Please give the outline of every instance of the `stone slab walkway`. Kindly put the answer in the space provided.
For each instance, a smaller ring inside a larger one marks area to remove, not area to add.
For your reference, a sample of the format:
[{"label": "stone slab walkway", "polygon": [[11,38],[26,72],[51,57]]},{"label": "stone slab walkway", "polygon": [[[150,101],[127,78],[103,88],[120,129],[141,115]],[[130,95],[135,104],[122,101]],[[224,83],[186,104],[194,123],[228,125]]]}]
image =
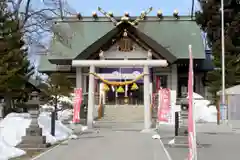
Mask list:
[{"label": "stone slab walkway", "polygon": [[64,160],[68,159],[71,160],[80,160],[78,159],[87,160],[147,160],[169,160],[165,152],[158,139],[152,139],[152,133],[142,133],[135,131],[115,131],[104,129],[99,131],[99,133],[93,132],[95,133],[86,133],[82,135],[76,140],[69,140],[68,144],[63,144],[57,147],[51,151],[34,160],[51,160],[49,159]]}]

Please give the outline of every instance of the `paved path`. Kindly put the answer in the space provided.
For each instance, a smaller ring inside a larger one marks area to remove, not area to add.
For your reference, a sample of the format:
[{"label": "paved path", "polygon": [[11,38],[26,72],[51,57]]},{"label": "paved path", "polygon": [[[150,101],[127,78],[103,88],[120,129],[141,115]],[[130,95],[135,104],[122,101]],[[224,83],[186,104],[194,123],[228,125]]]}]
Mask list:
[{"label": "paved path", "polygon": [[[198,130],[197,136],[198,142],[203,146],[202,148],[198,148],[198,160],[225,160],[229,159],[230,160],[239,159],[240,138],[240,134],[232,131],[229,127],[224,125],[218,126],[214,124],[201,124],[196,126],[197,132]],[[173,138],[174,132],[172,127],[162,126],[160,131],[162,140],[164,144],[172,158],[172,160],[183,160],[187,157],[188,149],[189,148],[174,148],[168,147],[168,142]]]},{"label": "paved path", "polygon": [[107,129],[103,129],[98,133],[87,133],[82,135],[76,140],[70,140],[67,144],[63,144],[35,160],[68,160],[66,159],[73,160],[133,160],[169,160],[165,152],[158,139],[152,139],[152,133],[142,133],[135,131],[114,131]]}]

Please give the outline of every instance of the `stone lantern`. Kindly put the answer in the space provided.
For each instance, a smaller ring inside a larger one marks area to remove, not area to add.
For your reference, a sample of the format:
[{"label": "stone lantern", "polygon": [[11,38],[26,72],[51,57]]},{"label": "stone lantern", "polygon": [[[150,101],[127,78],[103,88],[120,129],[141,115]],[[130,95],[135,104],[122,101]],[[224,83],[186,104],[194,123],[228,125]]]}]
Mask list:
[{"label": "stone lantern", "polygon": [[38,92],[32,92],[30,96],[30,97],[29,101],[25,104],[28,109],[29,115],[30,113],[31,122],[29,126],[26,130],[26,136],[24,136],[22,137],[22,141],[18,146],[19,148],[28,149],[42,149],[47,147],[46,142],[46,136],[43,136],[42,133],[42,128],[40,128],[38,124],[39,110],[40,102],[38,96]]}]

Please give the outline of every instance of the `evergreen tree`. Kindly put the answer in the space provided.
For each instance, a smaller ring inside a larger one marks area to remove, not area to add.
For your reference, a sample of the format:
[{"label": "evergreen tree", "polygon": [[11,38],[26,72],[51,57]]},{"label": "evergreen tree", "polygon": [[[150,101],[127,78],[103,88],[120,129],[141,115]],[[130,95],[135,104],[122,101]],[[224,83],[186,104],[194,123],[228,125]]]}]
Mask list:
[{"label": "evergreen tree", "polygon": [[23,40],[23,36],[21,32],[18,28],[18,23],[12,13],[8,10],[5,2],[1,1],[0,4],[0,61],[0,94],[4,97],[7,107],[11,107],[11,101],[13,97],[21,97],[26,96],[26,90],[25,85],[29,78],[33,72],[33,66],[32,68],[28,59],[28,51]]},{"label": "evergreen tree", "polygon": [[[208,73],[207,77],[208,83],[206,84],[210,87],[210,91],[216,99],[216,92],[220,90],[222,82],[221,81],[222,74],[221,69],[221,9],[221,5],[220,0],[199,0],[201,7],[201,11],[196,12],[196,20],[197,24],[201,27],[203,31],[207,33],[207,38],[209,46],[212,48],[212,52],[214,59],[213,61],[216,69]],[[240,50],[240,6],[236,0],[224,0],[224,9],[225,19],[224,23],[225,39],[225,60],[226,88],[240,83]]]}]

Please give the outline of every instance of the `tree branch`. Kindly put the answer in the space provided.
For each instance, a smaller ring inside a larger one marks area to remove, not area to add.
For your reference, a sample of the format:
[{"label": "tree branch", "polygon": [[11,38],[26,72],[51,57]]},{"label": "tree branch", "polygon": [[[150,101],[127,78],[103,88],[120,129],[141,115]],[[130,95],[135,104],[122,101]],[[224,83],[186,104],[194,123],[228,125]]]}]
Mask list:
[{"label": "tree branch", "polygon": [[[46,6],[38,9],[33,9],[31,3],[34,0],[8,0],[9,4],[12,5],[10,8],[13,8],[12,15],[12,21],[17,20],[19,24],[17,29],[10,32],[7,34],[11,34],[14,32],[20,32],[23,34],[27,44],[30,45],[42,46],[46,46],[46,44],[44,44],[46,35],[52,35],[54,31],[54,29],[53,25],[55,25],[53,21],[53,19],[57,17],[62,18],[66,15],[71,15],[77,12],[71,8],[65,1],[61,0],[43,0],[42,2]],[[41,53],[42,52],[48,52],[48,51],[47,47],[41,47]],[[61,34],[65,34],[65,29],[64,31],[60,30]],[[24,6],[23,10],[22,6]],[[43,49],[46,51],[42,51]]]}]

